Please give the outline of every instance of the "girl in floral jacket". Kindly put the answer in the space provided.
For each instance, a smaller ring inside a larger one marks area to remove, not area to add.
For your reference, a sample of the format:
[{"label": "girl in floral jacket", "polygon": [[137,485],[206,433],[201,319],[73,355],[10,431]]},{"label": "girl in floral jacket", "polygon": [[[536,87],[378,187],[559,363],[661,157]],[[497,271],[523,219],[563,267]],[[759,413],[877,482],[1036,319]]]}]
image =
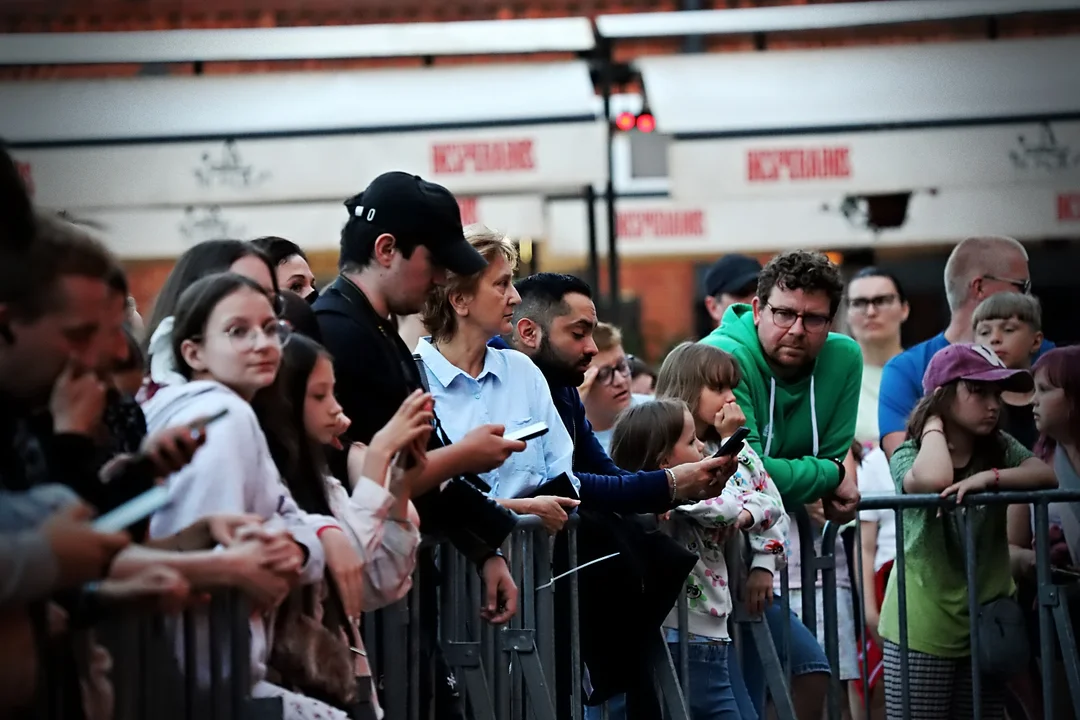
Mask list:
[{"label": "girl in floral jacket", "polygon": [[[742,719],[740,708],[749,704],[749,699],[737,700],[736,690],[745,695],[745,688],[733,687],[728,676],[727,651],[730,639],[726,623],[732,607],[724,549],[725,540],[740,529],[749,533],[753,554],[751,576],[763,575],[762,583],[771,590],[772,575],[779,554],[783,553],[787,521],[779,495],[758,458],[747,445],[739,453],[739,470],[729,479],[720,496],[674,509],[665,519],[663,529],[700,557],[686,583],[689,617],[690,706],[695,720],[710,718]],[[703,459],[705,446],[697,437],[695,418],[682,400],[662,399],[626,409],[620,417],[612,435],[612,460],[625,470],[654,470]],[[673,608],[664,622],[670,644],[678,644],[679,631],[677,610]],[[751,603],[763,603],[761,598],[748,598]]]}]

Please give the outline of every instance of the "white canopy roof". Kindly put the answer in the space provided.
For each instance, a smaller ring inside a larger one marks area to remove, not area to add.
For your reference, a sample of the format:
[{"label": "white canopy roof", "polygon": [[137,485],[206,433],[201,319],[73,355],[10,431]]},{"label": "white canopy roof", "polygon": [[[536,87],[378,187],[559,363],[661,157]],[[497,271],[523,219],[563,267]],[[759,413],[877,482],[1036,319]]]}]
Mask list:
[{"label": "white canopy roof", "polygon": [[860,129],[885,129],[921,124],[953,124],[1080,115],[1080,85],[1076,72],[1076,58],[1080,57],[1080,37],[864,47],[822,50],[703,54],[638,59],[646,95],[661,132],[677,135],[751,136]]},{"label": "white canopy roof", "polygon": [[375,25],[77,33],[21,33],[0,35],[0,65],[107,63],[145,63],[319,59],[505,54],[588,51],[594,47],[593,29],[587,18],[553,18],[439,23],[404,23]]},{"label": "white canopy roof", "polygon": [[775,7],[605,15],[596,19],[599,36],[611,39],[746,34],[858,27],[1062,11],[1080,10],[1080,3],[1076,0],[890,0],[886,2],[860,2],[781,6]]},{"label": "white canopy roof", "polygon": [[420,68],[370,71],[246,74],[242,75],[0,83],[0,135],[13,145],[142,141],[169,139],[299,135],[429,128],[517,124],[596,119],[597,103],[586,63],[578,61],[567,62]]}]

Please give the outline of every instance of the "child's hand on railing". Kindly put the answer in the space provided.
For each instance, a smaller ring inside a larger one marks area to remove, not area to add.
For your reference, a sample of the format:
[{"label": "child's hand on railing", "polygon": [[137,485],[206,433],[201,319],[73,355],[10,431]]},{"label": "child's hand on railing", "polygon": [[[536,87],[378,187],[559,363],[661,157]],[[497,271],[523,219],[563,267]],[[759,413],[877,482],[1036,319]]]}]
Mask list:
[{"label": "child's hand on railing", "polygon": [[753,568],[749,573],[744,591],[745,604],[748,612],[754,616],[760,615],[767,607],[771,606],[773,598],[773,574],[764,568]]}]

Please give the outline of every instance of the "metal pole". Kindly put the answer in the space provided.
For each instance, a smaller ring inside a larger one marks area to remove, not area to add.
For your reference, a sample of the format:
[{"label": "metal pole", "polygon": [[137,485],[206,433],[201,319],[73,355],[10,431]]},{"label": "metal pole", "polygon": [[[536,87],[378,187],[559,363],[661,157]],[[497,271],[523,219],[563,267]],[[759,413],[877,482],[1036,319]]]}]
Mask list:
[{"label": "metal pole", "polygon": [[593,184],[588,184],[585,189],[585,201],[587,205],[588,249],[588,281],[593,292],[599,295],[600,289],[600,276],[598,246],[598,238],[596,208],[597,195]]},{"label": "metal pole", "polygon": [[611,321],[616,325],[620,323],[619,293],[619,264],[617,248],[617,220],[615,206],[615,194],[613,182],[614,168],[614,129],[611,119],[611,99],[614,70],[611,44],[603,39],[602,56],[603,69],[602,80],[603,109],[607,135],[607,175],[605,191],[608,243],[608,272]]}]

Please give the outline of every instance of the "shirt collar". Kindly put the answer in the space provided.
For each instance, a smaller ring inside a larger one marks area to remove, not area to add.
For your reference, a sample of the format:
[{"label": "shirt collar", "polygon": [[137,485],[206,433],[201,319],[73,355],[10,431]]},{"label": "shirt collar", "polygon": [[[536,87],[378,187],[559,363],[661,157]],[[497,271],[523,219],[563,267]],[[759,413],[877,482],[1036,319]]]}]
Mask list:
[{"label": "shirt collar", "polygon": [[[430,342],[430,335],[419,338],[416,351],[421,357],[426,367],[435,377],[444,388],[449,387],[456,377],[461,376],[472,378],[463,370],[454,365],[441,354]],[[476,379],[477,383],[489,374],[503,380],[502,373],[503,365],[496,351],[488,346],[485,353],[484,367]]]}]

